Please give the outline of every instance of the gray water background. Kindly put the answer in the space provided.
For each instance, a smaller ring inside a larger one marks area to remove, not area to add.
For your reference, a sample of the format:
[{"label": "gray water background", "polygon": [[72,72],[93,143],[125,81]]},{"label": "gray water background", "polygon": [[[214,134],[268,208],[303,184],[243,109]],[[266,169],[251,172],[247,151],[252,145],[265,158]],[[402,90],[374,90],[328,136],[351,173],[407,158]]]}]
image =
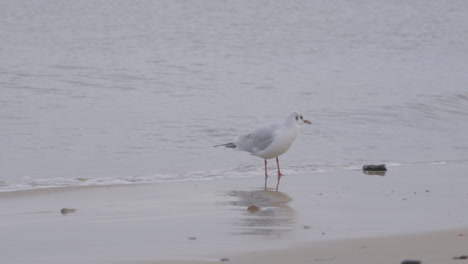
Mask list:
[{"label": "gray water background", "polygon": [[423,163],[468,163],[468,1],[435,1],[374,1],[366,0],[256,1],[18,1],[2,0],[0,4],[0,184],[4,190],[45,186],[82,184],[87,177],[91,183],[135,182],[262,175],[262,160],[243,153],[211,146],[228,142],[262,124],[283,119],[293,110],[301,111],[314,125],[303,127],[302,133],[290,150],[280,159],[285,172],[289,174],[358,167],[370,163],[405,164]]}]

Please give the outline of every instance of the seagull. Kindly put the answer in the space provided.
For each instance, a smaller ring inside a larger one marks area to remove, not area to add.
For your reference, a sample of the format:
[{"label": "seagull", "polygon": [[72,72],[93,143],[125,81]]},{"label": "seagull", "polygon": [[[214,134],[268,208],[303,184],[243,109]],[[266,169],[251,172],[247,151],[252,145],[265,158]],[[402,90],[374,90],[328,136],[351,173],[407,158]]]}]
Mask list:
[{"label": "seagull", "polygon": [[283,175],[280,170],[279,161],[278,157],[288,151],[288,150],[298,135],[302,124],[312,124],[311,121],[304,119],[302,114],[293,111],[284,121],[270,124],[258,128],[248,134],[240,136],[235,142],[217,145],[213,147],[223,146],[229,148],[242,151],[247,151],[253,155],[264,159],[265,173],[265,191],[267,188],[267,180],[268,176],[267,169],[267,160],[270,159],[276,158],[278,177],[278,181],[276,187],[276,191],[278,191],[280,180]]}]

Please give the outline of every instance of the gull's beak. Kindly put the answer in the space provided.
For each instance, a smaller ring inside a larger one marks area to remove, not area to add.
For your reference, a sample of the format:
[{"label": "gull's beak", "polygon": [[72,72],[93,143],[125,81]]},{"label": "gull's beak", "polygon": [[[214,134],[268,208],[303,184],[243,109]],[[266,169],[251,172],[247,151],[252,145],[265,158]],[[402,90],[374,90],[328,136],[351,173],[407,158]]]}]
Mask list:
[{"label": "gull's beak", "polygon": [[304,118],[303,122],[308,124],[312,124],[312,122],[308,120],[305,120]]}]

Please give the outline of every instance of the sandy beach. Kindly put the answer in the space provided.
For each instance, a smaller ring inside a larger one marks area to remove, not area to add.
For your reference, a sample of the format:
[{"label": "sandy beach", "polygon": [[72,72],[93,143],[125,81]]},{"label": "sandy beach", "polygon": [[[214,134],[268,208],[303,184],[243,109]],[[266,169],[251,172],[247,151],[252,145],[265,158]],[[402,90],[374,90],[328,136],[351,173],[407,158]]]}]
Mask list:
[{"label": "sandy beach", "polygon": [[[384,176],[363,174],[361,170],[345,170],[283,177],[279,193],[272,190],[264,191],[262,177],[126,185],[55,188],[0,193],[0,254],[4,263],[200,263],[219,262],[223,259],[236,263],[399,263],[404,260],[420,260],[424,263],[463,263],[467,261],[452,258],[468,254],[468,183],[465,164],[389,166],[389,170]],[[261,209],[254,213],[247,210],[250,205],[256,205]],[[268,185],[273,188],[277,180],[272,176]]]},{"label": "sandy beach", "polygon": [[[468,240],[467,235],[468,229],[456,230],[422,233],[418,234],[389,236],[366,238],[337,240],[307,243],[303,245],[289,248],[275,250],[256,252],[252,252],[241,255],[236,255],[229,259],[225,258],[228,263],[279,263],[343,263],[382,263],[384,264],[401,263],[413,264],[417,262],[434,264],[439,263],[466,263],[468,254],[460,254],[460,252],[467,252],[467,248]],[[183,261],[158,261],[140,262],[143,263],[208,263],[217,261]]]}]

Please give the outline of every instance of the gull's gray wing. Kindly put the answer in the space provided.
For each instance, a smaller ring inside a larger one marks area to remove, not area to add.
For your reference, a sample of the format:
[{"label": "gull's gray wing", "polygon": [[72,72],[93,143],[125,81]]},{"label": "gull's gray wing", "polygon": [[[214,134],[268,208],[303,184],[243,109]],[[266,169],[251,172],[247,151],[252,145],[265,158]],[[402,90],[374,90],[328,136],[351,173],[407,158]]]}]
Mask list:
[{"label": "gull's gray wing", "polygon": [[259,128],[249,134],[240,137],[235,143],[236,147],[240,150],[246,151],[254,154],[267,148],[273,142],[275,135],[276,130],[274,126],[270,125],[265,127]]}]

